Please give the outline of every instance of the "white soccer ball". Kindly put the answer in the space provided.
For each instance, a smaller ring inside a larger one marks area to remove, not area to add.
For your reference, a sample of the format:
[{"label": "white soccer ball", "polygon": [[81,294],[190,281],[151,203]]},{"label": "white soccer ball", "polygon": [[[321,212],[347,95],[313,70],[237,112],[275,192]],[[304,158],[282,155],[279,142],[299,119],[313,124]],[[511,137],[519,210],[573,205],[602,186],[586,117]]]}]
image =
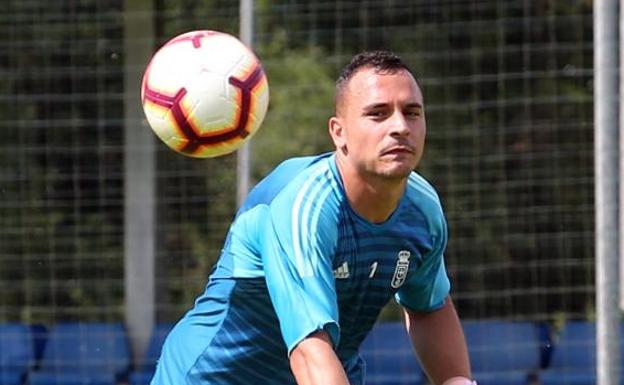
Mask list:
[{"label": "white soccer ball", "polygon": [[142,84],[141,95],[143,107],[148,123],[156,134],[167,146],[184,155],[200,158],[214,157],[230,153],[237,149],[257,131],[265,117],[269,100],[268,83],[260,62],[251,50],[236,38],[226,33],[204,30],[199,30],[182,34],[170,40],[155,53],[145,71]]}]

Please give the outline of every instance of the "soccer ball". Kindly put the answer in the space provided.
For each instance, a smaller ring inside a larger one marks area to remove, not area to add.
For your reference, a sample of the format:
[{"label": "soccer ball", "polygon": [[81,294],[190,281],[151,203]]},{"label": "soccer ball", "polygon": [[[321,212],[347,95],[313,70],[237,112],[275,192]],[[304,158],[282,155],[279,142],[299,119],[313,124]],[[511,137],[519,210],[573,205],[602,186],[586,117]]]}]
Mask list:
[{"label": "soccer ball", "polygon": [[200,158],[214,157],[230,153],[237,149],[258,130],[266,114],[269,98],[268,83],[260,62],[250,49],[236,38],[222,32],[199,30],[182,34],[170,40],[155,53],[145,71],[142,83],[141,98],[147,121],[155,133],[167,146],[184,155]]}]

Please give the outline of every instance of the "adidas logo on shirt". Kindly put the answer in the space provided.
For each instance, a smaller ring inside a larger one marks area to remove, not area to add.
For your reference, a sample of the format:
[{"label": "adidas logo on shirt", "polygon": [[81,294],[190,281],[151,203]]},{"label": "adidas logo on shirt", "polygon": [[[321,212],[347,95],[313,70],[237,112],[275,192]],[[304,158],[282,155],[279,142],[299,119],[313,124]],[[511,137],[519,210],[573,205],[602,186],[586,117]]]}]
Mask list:
[{"label": "adidas logo on shirt", "polygon": [[345,279],[349,278],[350,275],[348,265],[346,261],[336,269],[333,272],[334,278],[339,279]]}]

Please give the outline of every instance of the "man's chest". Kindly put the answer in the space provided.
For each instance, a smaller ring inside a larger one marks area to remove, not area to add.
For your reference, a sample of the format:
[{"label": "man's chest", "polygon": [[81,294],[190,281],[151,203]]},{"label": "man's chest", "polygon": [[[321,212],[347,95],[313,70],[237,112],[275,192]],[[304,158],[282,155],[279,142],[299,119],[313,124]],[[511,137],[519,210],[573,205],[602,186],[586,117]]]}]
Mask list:
[{"label": "man's chest", "polygon": [[433,247],[430,235],[426,231],[417,228],[405,229],[393,229],[381,231],[374,231],[353,225],[344,229],[338,241],[332,265],[337,291],[339,295],[347,292],[360,297],[368,292],[386,297],[392,294],[402,286],[410,275],[417,274],[425,256]]}]

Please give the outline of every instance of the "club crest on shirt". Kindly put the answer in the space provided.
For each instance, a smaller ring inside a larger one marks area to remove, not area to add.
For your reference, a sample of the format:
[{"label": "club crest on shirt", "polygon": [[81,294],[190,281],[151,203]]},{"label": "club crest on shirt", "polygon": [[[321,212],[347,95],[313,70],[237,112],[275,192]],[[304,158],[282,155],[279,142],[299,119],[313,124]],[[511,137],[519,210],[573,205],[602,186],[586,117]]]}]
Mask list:
[{"label": "club crest on shirt", "polygon": [[391,282],[391,286],[396,289],[400,287],[404,282],[407,276],[410,260],[409,259],[411,255],[410,251],[406,250],[401,250],[398,254],[398,258],[394,273]]}]

